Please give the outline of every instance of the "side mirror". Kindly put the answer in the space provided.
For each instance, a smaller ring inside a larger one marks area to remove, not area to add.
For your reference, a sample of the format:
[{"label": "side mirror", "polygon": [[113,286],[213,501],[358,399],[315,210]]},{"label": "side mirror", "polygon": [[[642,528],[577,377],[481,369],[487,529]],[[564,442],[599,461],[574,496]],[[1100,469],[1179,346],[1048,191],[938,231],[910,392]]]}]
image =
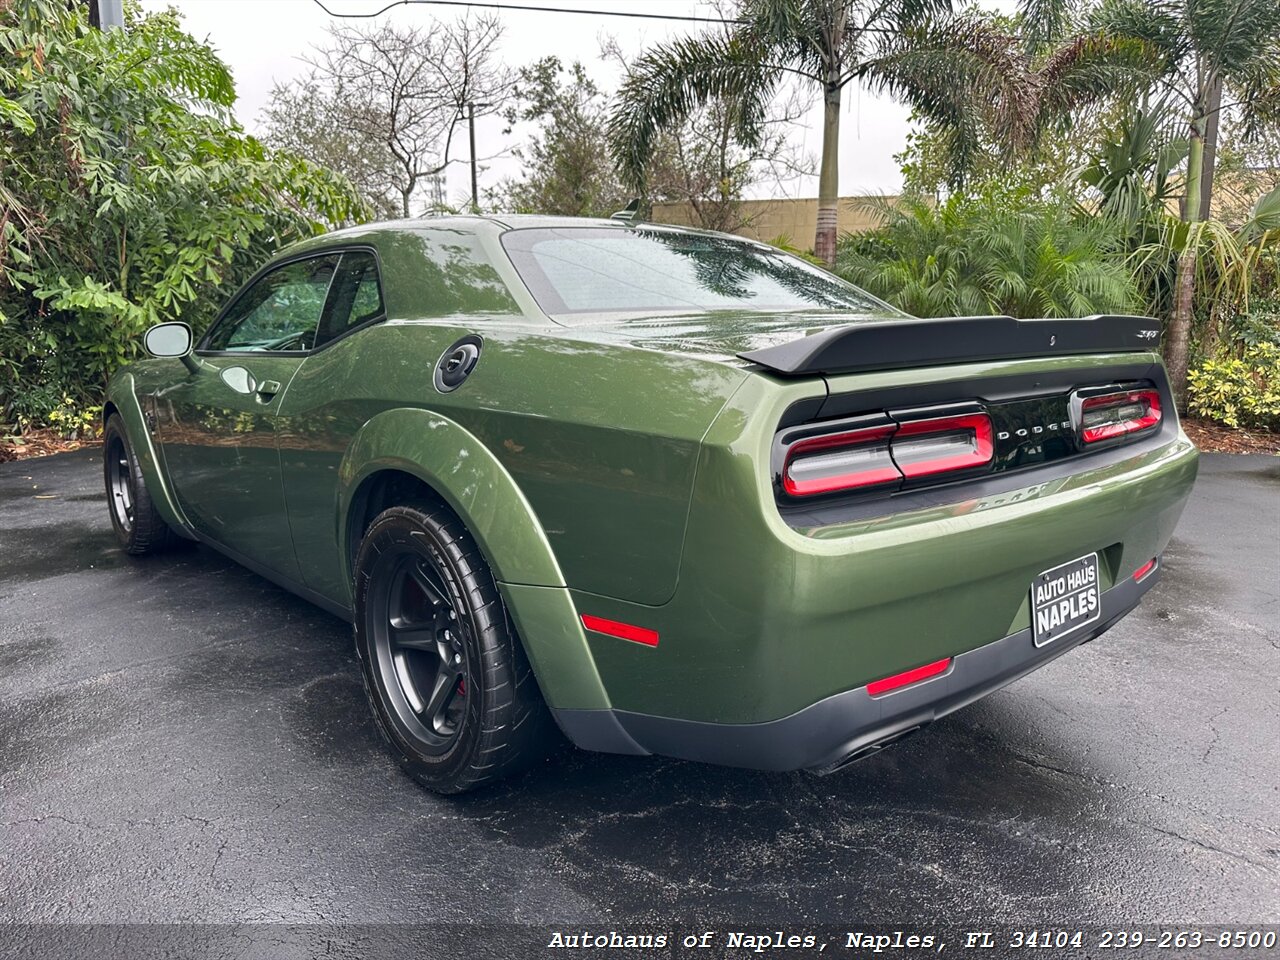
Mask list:
[{"label": "side mirror", "polygon": [[143,338],[143,346],[151,356],[159,358],[180,358],[191,372],[196,372],[199,368],[199,362],[191,354],[193,343],[193,333],[189,325],[184,322],[168,322],[155,325],[146,331]]},{"label": "side mirror", "polygon": [[185,322],[166,322],[154,326],[147,330],[143,339],[144,347],[151,356],[159,358],[179,358],[190,353],[193,343],[192,329]]}]

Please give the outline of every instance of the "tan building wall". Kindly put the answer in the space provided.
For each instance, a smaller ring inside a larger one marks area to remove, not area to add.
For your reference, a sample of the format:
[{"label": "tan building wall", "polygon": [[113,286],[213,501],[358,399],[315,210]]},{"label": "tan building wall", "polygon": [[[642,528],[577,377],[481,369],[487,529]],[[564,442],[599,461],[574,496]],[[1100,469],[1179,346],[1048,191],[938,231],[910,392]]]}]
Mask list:
[{"label": "tan building wall", "polygon": [[[734,232],[766,243],[785,235],[796,248],[807,250],[812,248],[816,228],[817,198],[793,199],[748,200],[741,203],[741,214],[746,226]],[[864,232],[879,225],[873,210],[867,208],[865,200],[882,199],[889,202],[897,201],[896,195],[879,198],[849,197],[840,198],[838,210],[838,232]],[[688,203],[654,203],[652,214],[653,222],[683,225],[698,225]]]}]

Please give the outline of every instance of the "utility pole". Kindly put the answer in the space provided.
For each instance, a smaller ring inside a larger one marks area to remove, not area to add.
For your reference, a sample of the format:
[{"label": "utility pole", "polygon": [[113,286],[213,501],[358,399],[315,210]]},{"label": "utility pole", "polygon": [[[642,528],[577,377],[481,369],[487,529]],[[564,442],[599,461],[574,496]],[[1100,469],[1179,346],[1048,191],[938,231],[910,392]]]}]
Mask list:
[{"label": "utility pole", "polygon": [[478,175],[475,134],[475,111],[477,107],[484,109],[493,105],[489,103],[479,103],[470,102],[466,104],[469,129],[471,186],[471,213],[479,213],[478,192]]},{"label": "utility pole", "polygon": [[90,25],[104,31],[108,29],[124,27],[123,6],[123,0],[88,0]]}]

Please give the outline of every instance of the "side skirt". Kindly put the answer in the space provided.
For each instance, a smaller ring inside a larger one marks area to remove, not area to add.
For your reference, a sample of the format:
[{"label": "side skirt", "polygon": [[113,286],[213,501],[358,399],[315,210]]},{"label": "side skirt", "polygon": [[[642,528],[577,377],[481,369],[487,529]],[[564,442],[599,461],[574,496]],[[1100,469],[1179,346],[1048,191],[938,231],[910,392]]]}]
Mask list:
[{"label": "side skirt", "polygon": [[289,577],[282,575],[211,538],[196,532],[195,539],[263,578],[350,623],[354,622],[354,610],[333,601]]}]

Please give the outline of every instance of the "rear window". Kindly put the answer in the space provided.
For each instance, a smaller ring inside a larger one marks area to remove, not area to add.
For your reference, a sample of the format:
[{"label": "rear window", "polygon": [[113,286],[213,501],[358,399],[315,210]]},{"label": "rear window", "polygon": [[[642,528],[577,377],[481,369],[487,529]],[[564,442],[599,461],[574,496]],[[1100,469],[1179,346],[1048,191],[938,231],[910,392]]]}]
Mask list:
[{"label": "rear window", "polygon": [[798,258],[751,242],[664,229],[569,228],[512,230],[502,236],[503,245],[525,283],[545,313],[558,318],[575,314],[630,313],[641,315],[713,310],[792,311],[830,311],[897,314],[896,310],[871,295]]}]

